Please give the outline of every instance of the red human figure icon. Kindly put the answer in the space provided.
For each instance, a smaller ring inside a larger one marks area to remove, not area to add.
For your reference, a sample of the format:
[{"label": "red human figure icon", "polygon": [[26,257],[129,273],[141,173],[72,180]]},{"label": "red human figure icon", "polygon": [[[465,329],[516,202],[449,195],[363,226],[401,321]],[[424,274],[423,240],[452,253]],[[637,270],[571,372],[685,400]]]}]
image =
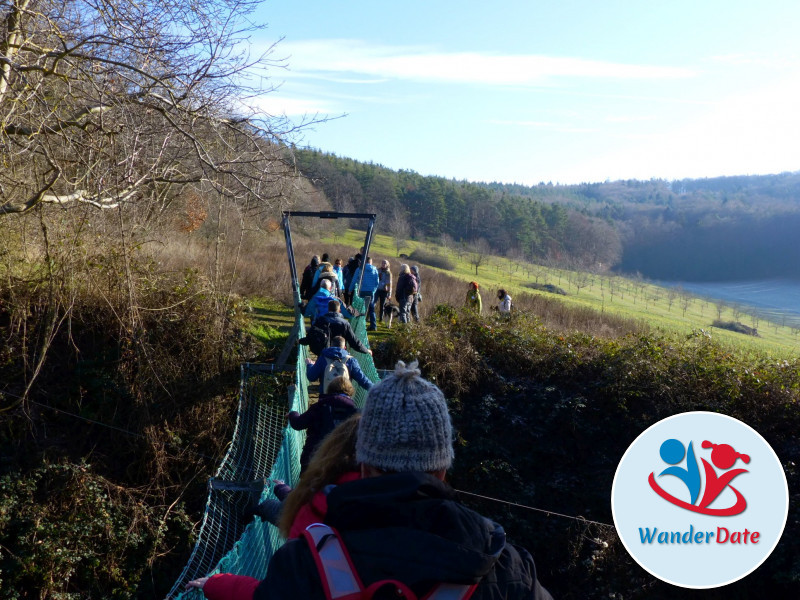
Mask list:
[{"label": "red human figure icon", "polygon": [[[729,487],[735,493],[737,500],[734,506],[720,514],[734,515],[742,512],[746,507],[746,500],[737,489],[729,485],[732,480],[740,474],[749,472],[745,469],[733,469],[718,476],[715,470],[705,459],[701,459],[705,470],[705,491],[699,506],[704,509],[713,502],[725,488]],[[736,452],[729,444],[715,444],[706,440],[701,445],[703,449],[713,448],[711,455],[712,464],[720,469],[729,469],[735,464],[736,460],[740,459],[747,464],[751,461],[749,455]]]}]

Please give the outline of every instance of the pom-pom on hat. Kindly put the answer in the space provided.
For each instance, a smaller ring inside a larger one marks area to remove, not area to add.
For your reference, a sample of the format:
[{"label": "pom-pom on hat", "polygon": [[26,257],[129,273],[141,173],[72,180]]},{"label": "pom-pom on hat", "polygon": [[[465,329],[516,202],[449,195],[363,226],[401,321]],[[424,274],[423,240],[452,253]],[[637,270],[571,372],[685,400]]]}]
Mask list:
[{"label": "pom-pom on hat", "polygon": [[418,471],[429,472],[445,470],[451,466],[453,457],[451,420],[443,393],[437,386],[421,377],[416,361],[408,364],[398,361],[394,372],[370,389],[363,410],[356,441],[356,461],[385,471],[404,472]]}]

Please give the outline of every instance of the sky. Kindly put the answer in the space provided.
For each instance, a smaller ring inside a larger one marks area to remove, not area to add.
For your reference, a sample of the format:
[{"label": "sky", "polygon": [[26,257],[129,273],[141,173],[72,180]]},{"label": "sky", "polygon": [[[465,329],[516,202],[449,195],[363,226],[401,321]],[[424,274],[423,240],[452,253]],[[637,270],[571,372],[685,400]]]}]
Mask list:
[{"label": "sky", "polygon": [[251,40],[255,52],[273,46],[269,83],[277,88],[258,101],[258,109],[269,115],[285,115],[294,120],[329,118],[303,129],[295,143],[366,162],[459,180],[535,184],[542,182],[569,184],[624,179],[674,179],[776,173],[800,170],[800,3],[796,0],[668,0],[509,0],[499,3],[441,0],[392,2],[264,0],[254,17],[268,26]]}]

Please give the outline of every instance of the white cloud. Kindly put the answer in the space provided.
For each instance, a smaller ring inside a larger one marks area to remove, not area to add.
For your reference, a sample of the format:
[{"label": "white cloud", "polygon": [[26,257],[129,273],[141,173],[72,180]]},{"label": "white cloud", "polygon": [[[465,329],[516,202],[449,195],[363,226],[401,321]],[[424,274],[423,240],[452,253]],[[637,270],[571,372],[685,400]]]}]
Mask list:
[{"label": "white cloud", "polygon": [[624,115],[620,116],[616,116],[610,115],[605,117],[605,122],[612,123],[635,123],[651,121],[655,120],[655,116],[635,116],[631,115],[627,116]]},{"label": "white cloud", "polygon": [[530,128],[540,130],[564,133],[590,133],[597,132],[599,129],[593,128],[579,127],[556,122],[517,120],[493,120],[487,121],[494,125]]},{"label": "white cloud", "polygon": [[341,114],[344,110],[327,100],[321,100],[309,98],[300,98],[284,96],[277,92],[273,92],[264,96],[254,99],[252,103],[254,108],[259,111],[270,115],[292,117],[311,115],[332,115]]},{"label": "white cloud", "polygon": [[719,64],[735,66],[735,67],[748,66],[760,67],[779,70],[796,65],[797,61],[796,56],[739,53],[735,54],[718,55],[710,58],[711,62]]},{"label": "white cloud", "polygon": [[418,47],[386,46],[371,45],[357,40],[315,40],[283,43],[281,48],[288,56],[289,70],[286,77],[314,75],[321,73],[358,74],[366,77],[475,84],[506,85],[546,85],[558,78],[630,79],[672,79],[692,77],[696,73],[685,68],[605,62],[578,58],[531,55],[510,55],[468,52],[437,52]]},{"label": "white cloud", "polygon": [[635,144],[624,147],[609,143],[609,151],[603,155],[576,162],[554,176],[560,181],[601,181],[605,179],[710,177],[724,175],[739,175],[773,173],[800,170],[800,155],[797,151],[797,141],[800,137],[800,113],[795,109],[800,103],[800,76],[794,75],[772,85],[742,94],[733,95],[716,104],[713,108],[691,122],[684,123],[665,133],[647,136]]}]

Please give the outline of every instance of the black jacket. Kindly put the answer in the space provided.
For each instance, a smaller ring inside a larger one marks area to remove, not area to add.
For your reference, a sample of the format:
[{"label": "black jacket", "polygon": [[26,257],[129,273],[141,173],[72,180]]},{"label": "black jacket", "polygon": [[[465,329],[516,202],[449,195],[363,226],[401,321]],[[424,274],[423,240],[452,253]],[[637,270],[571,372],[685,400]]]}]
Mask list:
[{"label": "black jacket", "polygon": [[339,312],[334,311],[325,314],[315,321],[315,325],[322,327],[327,327],[329,332],[329,341],[332,341],[334,337],[339,336],[343,337],[346,341],[350,348],[358,352],[366,354],[369,349],[355,335],[351,325]]},{"label": "black jacket", "polygon": [[[334,488],[328,496],[328,512],[325,521],[339,531],[364,586],[382,579],[396,579],[405,583],[421,598],[437,583],[445,581],[466,584],[479,582],[473,600],[500,599],[552,600],[550,595],[538,582],[533,558],[526,550],[507,544],[501,527],[457,502],[451,489],[434,477],[421,473],[400,473],[354,481]],[[256,590],[254,598],[264,600],[297,599],[324,600],[324,594],[315,564],[304,538],[289,541],[277,551],[270,561],[266,578]]]},{"label": "black jacket", "polygon": [[296,411],[289,412],[289,425],[296,430],[307,430],[307,434],[300,460],[301,467],[304,471],[316,449],[323,440],[337,425],[351,416],[358,410],[350,397],[344,394],[320,394],[318,401],[309,407],[307,411],[301,414]]},{"label": "black jacket", "polygon": [[313,261],[308,265],[306,266],[302,274],[299,290],[302,299],[309,300],[313,295],[312,288],[313,276],[316,271],[318,264]]}]

